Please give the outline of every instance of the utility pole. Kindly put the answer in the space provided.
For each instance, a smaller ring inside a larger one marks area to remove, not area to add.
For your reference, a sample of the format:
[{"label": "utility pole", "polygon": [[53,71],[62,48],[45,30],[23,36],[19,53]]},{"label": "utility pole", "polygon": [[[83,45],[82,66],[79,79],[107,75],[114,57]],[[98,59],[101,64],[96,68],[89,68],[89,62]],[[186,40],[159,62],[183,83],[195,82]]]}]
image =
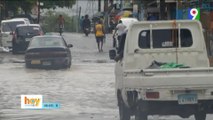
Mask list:
[{"label": "utility pole", "polygon": [[104,0],[104,21],[105,31],[108,32],[108,0]]},{"label": "utility pole", "polygon": [[161,20],[165,20],[166,19],[165,16],[166,14],[165,9],[166,5],[165,0],[160,0],[160,18]]},{"label": "utility pole", "polygon": [[123,0],[120,0],[120,10],[124,9],[123,8]]},{"label": "utility pole", "polygon": [[39,25],[40,19],[40,1],[38,0],[37,3],[38,9],[38,13],[37,22]]},{"label": "utility pole", "polygon": [[98,12],[101,12],[101,0],[98,0]]},{"label": "utility pole", "polygon": [[[81,19],[81,7],[79,7],[79,10],[78,21]],[[77,32],[80,32],[82,29],[80,25],[80,22],[79,22],[78,23],[78,28],[81,28],[77,30],[79,31]]]},{"label": "utility pole", "polygon": [[79,15],[79,13],[78,8],[79,10],[78,6],[79,8],[78,1],[75,2],[77,2],[76,5],[77,3],[76,8],[76,16],[78,16],[76,19],[77,19],[76,22],[76,32],[79,32],[79,17],[81,17],[77,15]]}]

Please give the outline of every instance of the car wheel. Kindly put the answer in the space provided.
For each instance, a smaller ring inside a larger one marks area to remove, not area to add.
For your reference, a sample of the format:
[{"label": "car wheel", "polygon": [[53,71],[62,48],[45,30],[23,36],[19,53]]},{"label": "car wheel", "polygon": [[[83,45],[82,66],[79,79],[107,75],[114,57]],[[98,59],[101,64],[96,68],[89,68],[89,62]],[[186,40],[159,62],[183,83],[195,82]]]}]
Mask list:
[{"label": "car wheel", "polygon": [[17,54],[17,51],[16,46],[13,42],[12,47],[12,54]]},{"label": "car wheel", "polygon": [[71,60],[68,65],[68,68],[70,68],[72,63]]},{"label": "car wheel", "polygon": [[206,113],[204,112],[198,112],[194,114],[195,120],[206,120]]},{"label": "car wheel", "polygon": [[29,63],[25,63],[25,67],[28,68],[30,68],[30,64]]}]

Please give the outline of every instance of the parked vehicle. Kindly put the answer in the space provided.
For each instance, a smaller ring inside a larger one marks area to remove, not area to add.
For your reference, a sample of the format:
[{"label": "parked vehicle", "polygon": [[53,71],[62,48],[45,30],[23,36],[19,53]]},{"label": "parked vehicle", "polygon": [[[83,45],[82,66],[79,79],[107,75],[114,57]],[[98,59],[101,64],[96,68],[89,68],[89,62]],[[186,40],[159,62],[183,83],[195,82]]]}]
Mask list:
[{"label": "parked vehicle", "polygon": [[39,24],[19,24],[21,25],[17,25],[17,26],[14,33],[13,32],[12,47],[12,53],[15,54],[21,51],[25,51],[27,48],[29,43],[32,38],[32,37],[40,35],[43,35],[43,33],[42,29]]},{"label": "parked vehicle", "polygon": [[30,21],[26,18],[13,18],[15,19],[3,20],[1,22],[1,35],[2,33],[1,43],[3,47],[10,47],[10,48],[12,47],[12,43],[13,33],[14,32],[17,25],[20,24],[30,24]]},{"label": "parked vehicle", "polygon": [[54,35],[46,35],[42,36],[34,36],[30,42],[29,46],[26,51],[25,56],[25,61],[26,67],[40,67],[47,68],[51,67],[58,68],[58,67],[69,68],[71,67],[71,60],[72,60],[70,48],[74,45],[70,44],[67,45],[67,44],[62,36]]},{"label": "parked vehicle", "polygon": [[[133,23],[129,28],[125,41],[124,55],[116,64],[115,70],[116,84],[116,90],[118,105],[119,106],[120,120],[130,120],[130,116],[134,115],[136,120],[147,120],[148,115],[178,115],[184,118],[194,115],[196,120],[206,120],[206,114],[213,114],[213,68],[210,67],[206,49],[205,41],[203,36],[202,27],[199,21],[181,20],[176,21],[148,21]],[[111,49],[110,56],[112,59],[116,58],[115,51]]]}]

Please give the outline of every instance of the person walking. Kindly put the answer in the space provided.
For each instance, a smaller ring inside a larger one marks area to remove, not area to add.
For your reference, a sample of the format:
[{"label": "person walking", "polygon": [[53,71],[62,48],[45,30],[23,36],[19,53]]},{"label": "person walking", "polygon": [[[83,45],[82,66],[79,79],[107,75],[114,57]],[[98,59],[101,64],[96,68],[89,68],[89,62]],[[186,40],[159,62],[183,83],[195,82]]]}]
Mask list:
[{"label": "person walking", "polygon": [[123,24],[122,20],[119,20],[119,22],[116,27],[115,30],[115,31],[113,35],[114,38],[115,34],[116,34],[118,35],[117,39],[119,44],[123,33],[125,32],[126,26]]},{"label": "person walking", "polygon": [[62,35],[63,30],[65,21],[63,16],[60,14],[57,20],[59,31],[60,35]]},{"label": "person walking", "polygon": [[112,33],[115,28],[115,20],[114,22],[113,18],[111,18],[109,24],[109,32]]},{"label": "person walking", "polygon": [[105,36],[105,33],[103,24],[100,19],[97,24],[95,26],[95,35],[98,49],[99,52],[103,52],[103,43],[104,41],[103,40]]}]

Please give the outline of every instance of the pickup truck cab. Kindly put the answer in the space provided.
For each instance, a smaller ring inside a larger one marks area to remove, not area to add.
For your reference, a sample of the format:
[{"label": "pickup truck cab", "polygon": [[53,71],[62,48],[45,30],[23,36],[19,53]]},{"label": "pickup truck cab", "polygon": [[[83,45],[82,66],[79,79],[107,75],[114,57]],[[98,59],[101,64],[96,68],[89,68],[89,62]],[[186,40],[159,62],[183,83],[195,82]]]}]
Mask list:
[{"label": "pickup truck cab", "polygon": [[[135,120],[147,120],[148,115],[178,115],[184,118],[194,115],[195,120],[206,120],[206,114],[213,114],[213,68],[210,67],[206,49],[206,47],[201,25],[199,21],[185,20],[178,20],[176,21],[146,21],[134,23],[130,26],[125,41],[125,45],[123,54],[123,58],[116,62],[115,69],[115,80],[116,78],[115,86],[120,116],[120,120],[130,120],[130,116],[135,116]],[[110,52],[110,58],[115,59],[115,54],[112,49]]]}]

